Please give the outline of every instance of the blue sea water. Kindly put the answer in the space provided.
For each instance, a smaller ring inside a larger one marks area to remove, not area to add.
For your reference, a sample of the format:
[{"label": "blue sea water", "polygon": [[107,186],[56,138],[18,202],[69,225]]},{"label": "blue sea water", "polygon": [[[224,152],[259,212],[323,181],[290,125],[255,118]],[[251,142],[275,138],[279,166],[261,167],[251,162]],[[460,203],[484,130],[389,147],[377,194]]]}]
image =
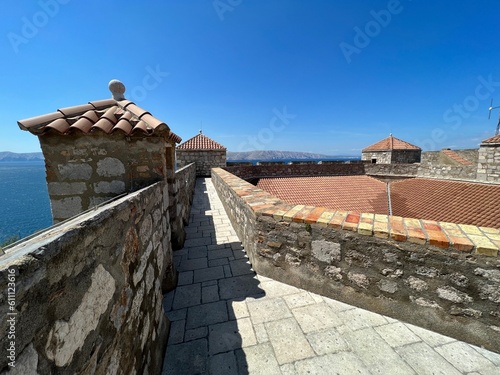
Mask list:
[{"label": "blue sea water", "polygon": [[13,236],[25,237],[37,231],[48,227],[52,225],[50,205],[45,176],[45,167],[43,162],[39,161],[31,161],[29,162],[0,162],[0,243]]}]

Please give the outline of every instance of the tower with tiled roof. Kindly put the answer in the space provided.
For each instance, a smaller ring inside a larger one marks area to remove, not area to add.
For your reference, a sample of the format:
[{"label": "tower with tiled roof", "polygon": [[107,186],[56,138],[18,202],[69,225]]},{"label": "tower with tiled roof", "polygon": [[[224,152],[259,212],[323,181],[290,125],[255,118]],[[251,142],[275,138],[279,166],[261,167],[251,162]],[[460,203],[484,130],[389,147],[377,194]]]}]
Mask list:
[{"label": "tower with tiled roof", "polygon": [[180,142],[181,138],[172,132],[166,123],[152,116],[150,112],[146,111],[124,97],[125,87],[121,82],[114,80],[108,84],[114,98],[90,102],[82,105],[59,109],[55,112],[40,116],[18,121],[19,128],[38,136],[46,164],[46,177],[54,222],[62,221],[123,193],[134,191],[166,178],[174,174],[175,144]]},{"label": "tower with tiled roof", "polygon": [[362,152],[362,160],[367,161],[372,163],[385,164],[410,163],[419,163],[421,159],[421,148],[397,138],[390,134],[390,136],[363,149]]},{"label": "tower with tiled roof", "polygon": [[500,135],[496,135],[482,141],[479,149],[479,153],[477,175],[477,179],[481,181],[500,182]]},{"label": "tower with tiled roof", "polygon": [[177,167],[181,168],[192,163],[196,163],[196,172],[197,176],[210,176],[212,168],[222,167],[226,167],[226,147],[206,136],[200,129],[200,133],[178,146],[176,152]]}]

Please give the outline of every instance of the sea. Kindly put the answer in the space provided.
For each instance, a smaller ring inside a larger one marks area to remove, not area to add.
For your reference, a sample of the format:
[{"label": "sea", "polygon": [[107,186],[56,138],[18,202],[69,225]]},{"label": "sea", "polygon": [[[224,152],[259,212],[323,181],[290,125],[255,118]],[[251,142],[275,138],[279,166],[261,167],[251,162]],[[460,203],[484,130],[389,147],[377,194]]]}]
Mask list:
[{"label": "sea", "polygon": [[[45,167],[43,161],[18,161],[16,162],[0,162],[0,245],[6,241],[15,238],[23,238],[52,225],[50,204],[45,177]],[[315,159],[290,160],[272,160],[286,163],[295,162],[320,161]],[[355,158],[337,158],[332,160],[348,162]],[[263,160],[251,160],[252,165]],[[230,162],[237,162],[235,159]]]},{"label": "sea", "polygon": [[20,161],[16,162],[0,162],[0,244],[13,238],[23,238],[38,231],[46,228],[52,225],[50,204],[45,177],[45,167],[43,161]]}]

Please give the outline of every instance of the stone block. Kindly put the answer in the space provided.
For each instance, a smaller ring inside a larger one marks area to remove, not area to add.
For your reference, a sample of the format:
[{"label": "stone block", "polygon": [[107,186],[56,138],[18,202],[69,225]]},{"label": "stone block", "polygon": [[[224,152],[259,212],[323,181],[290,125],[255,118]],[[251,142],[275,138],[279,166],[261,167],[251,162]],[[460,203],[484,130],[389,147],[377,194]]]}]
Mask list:
[{"label": "stone block", "polygon": [[113,194],[117,194],[117,195],[122,193],[125,192],[125,183],[122,181],[117,180],[113,181],[102,181],[94,184],[94,191],[98,194],[107,194],[111,193]]},{"label": "stone block", "polygon": [[62,182],[49,182],[48,185],[48,190],[50,195],[60,195],[64,196],[71,195],[79,195],[83,194],[86,190],[86,184],[83,182],[74,182],[70,183]]},{"label": "stone block", "polygon": [[82,205],[82,201],[80,197],[67,197],[69,198],[57,199],[51,199],[51,205],[53,217],[59,219],[63,219],[72,217],[79,214],[83,211]]},{"label": "stone block", "polygon": [[63,164],[57,166],[59,172],[62,180],[87,180],[91,177],[93,172],[92,168],[89,164],[79,163],[69,163],[67,164]]},{"label": "stone block", "polygon": [[123,164],[119,159],[107,157],[97,162],[97,174],[102,177],[114,177],[121,176],[125,174],[125,168]]}]

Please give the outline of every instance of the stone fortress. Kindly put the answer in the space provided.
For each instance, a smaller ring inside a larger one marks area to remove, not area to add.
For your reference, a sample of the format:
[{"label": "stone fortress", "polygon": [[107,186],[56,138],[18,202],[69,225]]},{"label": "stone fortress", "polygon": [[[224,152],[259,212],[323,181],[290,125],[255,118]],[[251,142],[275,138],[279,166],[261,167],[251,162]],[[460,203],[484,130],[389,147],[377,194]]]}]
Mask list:
[{"label": "stone fortress", "polygon": [[[500,345],[500,226],[398,216],[387,213],[363,212],[288,202],[256,186],[260,180],[268,178],[325,177],[366,177],[385,182],[424,179],[493,187],[495,201],[485,208],[493,218],[499,212],[500,136],[485,139],[478,150],[426,152],[392,136],[363,150],[362,162],[305,164],[232,165],[226,162],[225,147],[201,133],[183,143],[167,124],[125,98],[125,87],[118,81],[112,81],[109,86],[114,98],[91,102],[18,122],[20,128],[38,136],[43,151],[54,226],[5,248],[0,256],[2,299],[8,301],[9,274],[15,273],[15,334],[16,362],[19,373],[161,373],[170,324],[164,310],[163,295],[176,288],[178,282],[177,261],[186,257],[175,254],[185,243],[196,178],[211,174],[211,180],[253,269],[259,275],[420,326],[497,352]],[[10,304],[1,303],[1,316],[7,316]],[[0,358],[0,370],[8,369],[8,358]],[[7,334],[0,339],[2,348],[8,347],[9,341]],[[1,321],[3,332],[10,330],[7,320]]]}]

